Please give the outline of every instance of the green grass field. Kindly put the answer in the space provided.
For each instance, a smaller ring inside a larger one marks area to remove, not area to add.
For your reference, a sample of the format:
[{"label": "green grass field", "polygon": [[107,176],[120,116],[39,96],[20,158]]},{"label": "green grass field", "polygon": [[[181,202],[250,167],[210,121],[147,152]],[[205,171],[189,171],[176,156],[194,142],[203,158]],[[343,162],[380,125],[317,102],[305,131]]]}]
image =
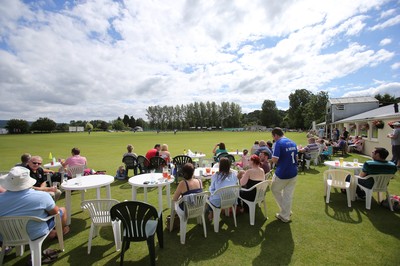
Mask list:
[{"label": "green grass field", "polygon": [[[220,224],[221,228],[219,233],[214,233],[212,224],[207,224],[208,237],[204,238],[201,226],[195,225],[195,220],[189,221],[185,245],[180,244],[178,232],[164,231],[164,250],[156,247],[157,265],[360,265],[400,265],[400,259],[398,251],[400,245],[400,214],[381,207],[373,199],[371,211],[366,211],[364,202],[360,201],[352,202],[352,208],[347,207],[345,194],[332,191],[330,204],[325,204],[323,189],[322,172],[328,168],[321,164],[300,174],[294,195],[292,223],[284,224],[274,218],[278,208],[271,193],[266,194],[268,220],[261,209],[257,208],[255,225],[250,227],[248,214],[238,214],[238,228],[234,227],[232,217],[223,217]],[[19,161],[20,155],[25,152],[42,156],[45,163],[51,161],[47,158],[50,152],[59,159],[69,157],[72,146],[80,147],[82,155],[88,158],[89,167],[98,170],[106,170],[108,174],[114,175],[128,144],[134,144],[136,154],[143,154],[157,143],[167,143],[173,156],[182,153],[183,149],[206,153],[209,158],[213,147],[217,142],[225,142],[228,149],[232,151],[250,148],[255,140],[271,140],[271,133],[261,132],[180,132],[176,135],[169,132],[154,133],[146,132],[95,133],[90,134],[84,133],[13,135],[0,136],[0,171],[6,171]],[[115,252],[111,227],[102,228],[99,236],[92,241],[92,252],[87,256],[87,246],[90,224],[88,214],[80,210],[80,193],[73,193],[71,231],[65,238],[65,250],[54,265],[119,265],[119,252]],[[133,243],[125,255],[125,265],[148,265],[149,260],[146,242]],[[112,184],[112,197],[121,201],[131,199],[131,186],[125,181],[117,181]],[[5,260],[5,265],[25,265],[30,255],[27,250],[22,257],[16,257],[14,250]],[[288,132],[287,136],[303,146],[307,143],[305,134]],[[392,194],[400,194],[399,176],[391,181],[389,189]],[[157,207],[157,190],[150,190],[148,202]],[[59,247],[55,241],[45,241],[42,249]],[[351,154],[346,160],[358,158],[361,163],[368,158]],[[88,190],[86,198],[95,198],[94,190]],[[164,200],[164,219],[170,212]],[[60,206],[65,206],[64,196],[56,203]],[[138,199],[143,199],[142,191],[139,190]]]}]

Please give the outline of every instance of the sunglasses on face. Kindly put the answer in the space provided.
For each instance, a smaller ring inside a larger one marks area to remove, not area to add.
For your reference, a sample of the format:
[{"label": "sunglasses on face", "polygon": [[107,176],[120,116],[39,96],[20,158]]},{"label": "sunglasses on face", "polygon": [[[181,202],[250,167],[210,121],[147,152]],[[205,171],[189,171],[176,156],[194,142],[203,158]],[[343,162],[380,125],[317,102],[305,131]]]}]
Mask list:
[{"label": "sunglasses on face", "polygon": [[43,163],[39,162],[32,162],[32,164],[37,165],[41,165]]}]

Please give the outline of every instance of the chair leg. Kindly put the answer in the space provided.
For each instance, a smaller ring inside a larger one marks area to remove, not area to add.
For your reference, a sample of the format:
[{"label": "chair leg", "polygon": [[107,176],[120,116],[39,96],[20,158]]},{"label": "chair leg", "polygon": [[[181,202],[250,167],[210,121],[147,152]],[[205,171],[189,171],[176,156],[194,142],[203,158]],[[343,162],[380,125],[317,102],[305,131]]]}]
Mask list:
[{"label": "chair leg", "polygon": [[122,245],[121,253],[120,258],[120,266],[122,266],[123,265],[124,253],[126,250],[127,249],[129,248],[127,241],[124,238]]},{"label": "chair leg", "polygon": [[155,250],[154,239],[154,235],[150,236],[149,236],[147,240],[148,249],[149,249],[150,260],[151,260],[150,262],[152,266],[155,266]]},{"label": "chair leg", "polygon": [[217,234],[219,231],[219,223],[221,211],[222,210],[218,208],[214,208],[216,209],[213,209],[214,215],[213,220],[214,226],[214,230]]},{"label": "chair leg", "polygon": [[329,204],[330,197],[330,193],[331,187],[332,186],[328,185],[326,187],[326,203]]},{"label": "chair leg", "polygon": [[250,225],[254,225],[255,223],[255,206],[257,206],[253,203],[249,203],[251,204],[247,204],[249,208],[249,209]]},{"label": "chair leg", "polygon": [[92,222],[91,224],[89,235],[88,246],[88,253],[89,255],[91,251],[91,247],[92,239],[94,236],[95,232],[93,232],[97,229],[94,227],[96,227]]},{"label": "chair leg", "polygon": [[205,238],[207,238],[207,232],[205,219],[205,215],[203,214],[201,217],[203,228]]},{"label": "chair leg", "polygon": [[180,238],[181,244],[185,244],[186,231],[187,227],[187,221],[185,221],[182,219],[180,219]]},{"label": "chair leg", "polygon": [[232,212],[234,220],[234,224],[236,228],[237,227],[236,214],[236,205],[233,205],[232,208]]},{"label": "chair leg", "polygon": [[365,190],[366,196],[366,209],[370,210],[371,208],[372,194],[372,190]]},{"label": "chair leg", "polygon": [[264,210],[266,219],[268,219],[267,212],[267,205],[265,199],[264,200],[262,203],[264,206]]},{"label": "chair leg", "polygon": [[121,248],[121,222],[119,221],[113,221],[112,223],[112,227],[114,236],[114,240],[116,245],[116,249],[118,252]]},{"label": "chair leg", "polygon": [[2,251],[0,253],[0,265],[3,265],[3,261],[5,253],[5,249],[6,247],[3,243],[1,247],[2,249]]},{"label": "chair leg", "polygon": [[393,212],[394,211],[393,208],[392,201],[391,201],[389,192],[387,190],[386,195],[388,197],[386,197],[391,211]]},{"label": "chair leg", "polygon": [[346,188],[346,193],[347,199],[348,207],[351,207],[351,199],[350,192],[350,188]]},{"label": "chair leg", "polygon": [[40,266],[41,264],[41,244],[39,247],[35,247],[31,248],[31,254],[32,266]]}]

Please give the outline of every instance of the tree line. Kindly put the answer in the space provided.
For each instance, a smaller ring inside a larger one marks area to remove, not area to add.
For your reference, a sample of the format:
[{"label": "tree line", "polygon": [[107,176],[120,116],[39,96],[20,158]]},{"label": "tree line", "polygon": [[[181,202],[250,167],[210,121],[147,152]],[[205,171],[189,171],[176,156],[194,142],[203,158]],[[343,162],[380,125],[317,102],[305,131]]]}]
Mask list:
[{"label": "tree line", "polygon": [[[54,121],[48,118],[40,118],[30,124],[28,121],[21,119],[12,119],[8,121],[6,127],[10,134],[18,134],[32,132],[65,132],[69,131],[69,126],[78,126],[83,127],[87,130],[101,131],[114,130],[131,130],[137,127],[141,127],[145,130],[173,130],[206,129],[214,129],[248,127],[255,125],[300,129],[310,129],[313,120],[317,123],[325,121],[325,110],[329,98],[327,92],[322,91],[315,94],[305,89],[299,89],[289,95],[289,110],[279,110],[274,100],[264,100],[260,110],[256,110],[252,112],[243,114],[239,105],[235,103],[223,102],[220,104],[213,102],[196,102],[184,105],[166,106],[149,106],[146,110],[147,121],[141,118],[136,119],[132,116],[125,115],[109,122],[101,120],[93,120],[89,121],[83,120],[71,120],[69,124],[65,123],[58,124]],[[383,105],[391,104],[399,101],[399,99],[387,94],[382,95],[378,94],[374,97]]]}]

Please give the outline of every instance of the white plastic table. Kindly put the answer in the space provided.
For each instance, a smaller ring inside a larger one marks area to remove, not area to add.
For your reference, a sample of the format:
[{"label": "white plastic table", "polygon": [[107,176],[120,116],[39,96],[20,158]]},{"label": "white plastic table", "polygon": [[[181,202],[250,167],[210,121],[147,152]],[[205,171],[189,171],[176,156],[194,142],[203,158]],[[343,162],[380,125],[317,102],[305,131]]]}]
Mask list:
[{"label": "white plastic table", "polygon": [[62,166],[60,162],[54,162],[56,163],[51,164],[53,163],[48,163],[44,165],[42,166],[47,169],[52,168],[60,168]]},{"label": "white plastic table", "polygon": [[[71,222],[71,190],[78,190],[83,191],[87,189],[91,189],[96,188],[97,192],[97,199],[101,199],[100,190],[101,186],[106,188],[106,198],[111,200],[111,193],[110,184],[114,182],[114,177],[109,175],[88,175],[74,178],[62,183],[61,188],[65,190],[66,207],[67,215],[67,224],[69,225]],[[84,198],[81,199],[84,200]]]},{"label": "white plastic table", "polygon": [[189,153],[191,154],[186,154],[193,159],[199,159],[198,164],[201,165],[202,165],[203,158],[207,157],[206,156],[206,154],[202,153]]},{"label": "white plastic table", "polygon": [[228,152],[228,154],[235,156],[235,155],[240,156],[244,155],[243,154],[243,152],[241,151],[237,151],[239,152],[233,151],[235,152]]},{"label": "white plastic table", "polygon": [[[196,178],[204,180],[210,180],[213,174],[214,175],[218,170],[218,168],[210,168],[211,170],[209,174],[207,174],[206,169],[206,167],[199,167],[195,169],[194,174],[195,178]],[[230,170],[233,172],[236,172],[237,175],[237,170],[231,168]],[[200,172],[202,172],[202,175],[200,175]]]},{"label": "white plastic table", "polygon": [[342,165],[338,164],[337,161],[326,161],[325,160],[324,165],[329,166],[330,169],[336,169],[353,170],[354,173],[352,178],[351,179],[350,183],[351,199],[353,201],[355,201],[357,182],[355,175],[359,173],[362,168],[363,164],[361,163],[354,164],[353,162],[345,161],[344,160]]},{"label": "white plastic table", "polygon": [[[162,201],[162,187],[166,185],[167,206],[171,209],[170,192],[170,184],[173,183],[175,178],[171,175],[171,179],[165,179],[162,177],[162,173],[148,173],[144,174],[138,175],[131,177],[128,181],[131,186],[132,184],[132,200],[136,200],[137,196],[137,188],[142,187],[144,190],[144,201],[147,202],[147,187],[158,187],[158,211],[162,211],[163,202]],[[154,179],[154,183],[150,183],[153,181]],[[154,178],[151,176],[154,175]]]}]

